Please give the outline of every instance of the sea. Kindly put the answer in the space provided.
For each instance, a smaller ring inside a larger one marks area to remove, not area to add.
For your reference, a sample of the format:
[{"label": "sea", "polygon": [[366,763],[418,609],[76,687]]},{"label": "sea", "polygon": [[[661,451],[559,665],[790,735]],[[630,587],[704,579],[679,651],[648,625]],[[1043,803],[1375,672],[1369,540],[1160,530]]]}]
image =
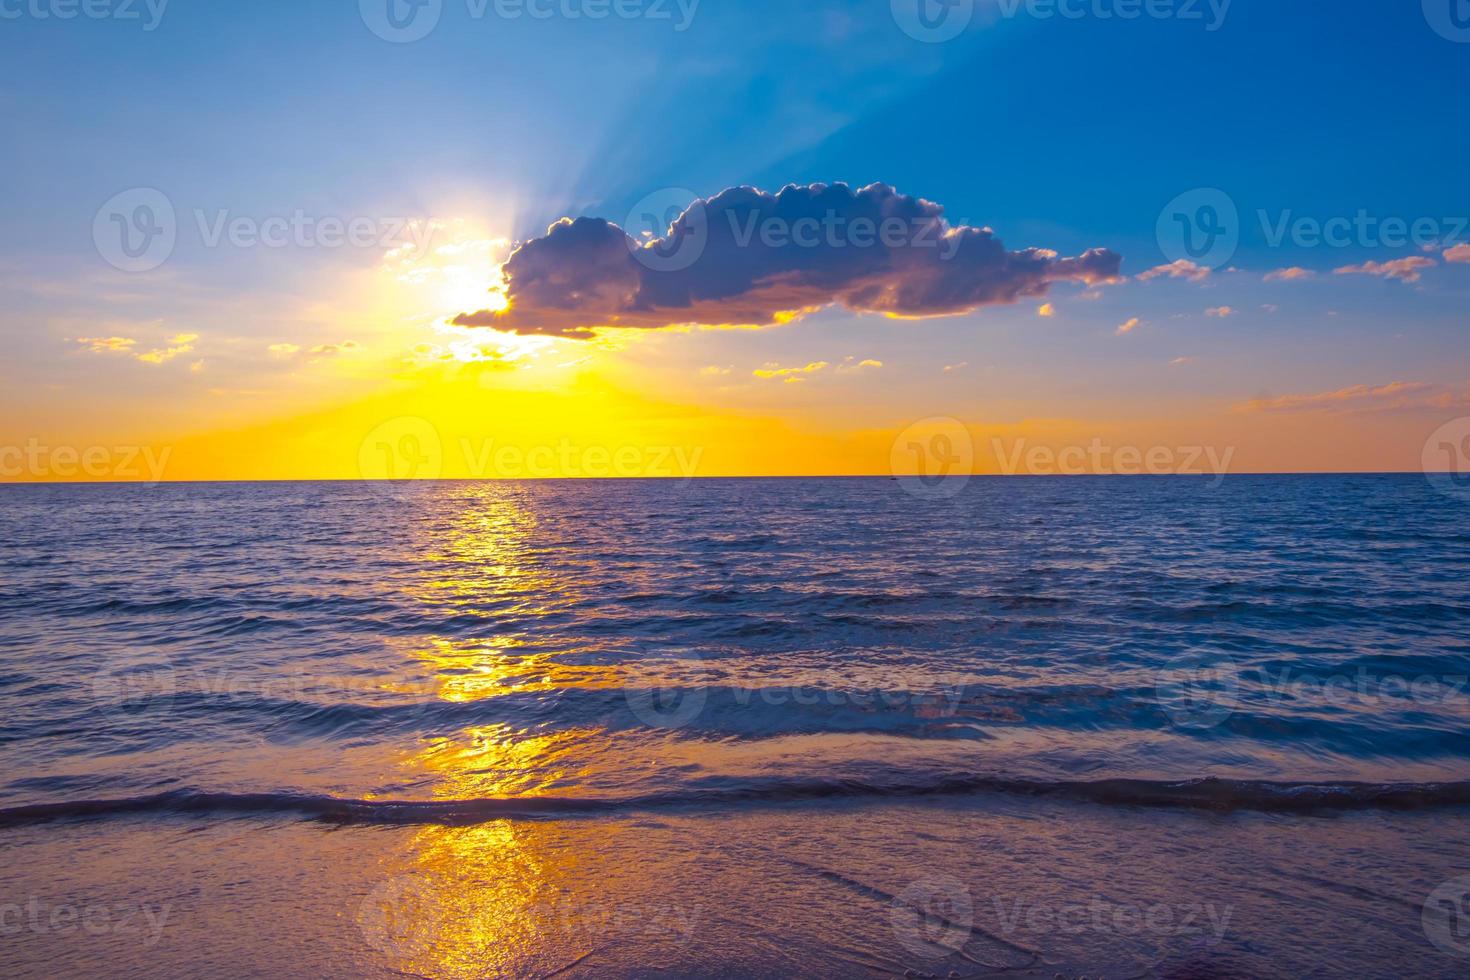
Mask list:
[{"label": "sea", "polygon": [[0,493],[0,975],[199,977],[1466,977],[1470,958],[1470,502],[1415,475],[956,478],[941,487],[884,478],[4,485]]}]

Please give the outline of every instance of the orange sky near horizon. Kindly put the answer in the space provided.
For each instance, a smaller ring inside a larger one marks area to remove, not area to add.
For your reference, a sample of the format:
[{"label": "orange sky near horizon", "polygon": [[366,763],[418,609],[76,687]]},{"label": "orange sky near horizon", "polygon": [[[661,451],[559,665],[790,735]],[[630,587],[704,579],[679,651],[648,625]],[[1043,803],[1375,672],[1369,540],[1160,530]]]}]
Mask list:
[{"label": "orange sky near horizon", "polygon": [[[1232,348],[1215,315],[1198,317],[1215,349],[1207,358],[1172,354],[1183,344],[1135,317],[1117,329],[1096,296],[1054,291],[1046,302],[989,307],[968,315],[910,322],[840,311],[818,311],[763,329],[608,329],[593,340],[529,337],[449,324],[457,310],[495,308],[509,240],[483,223],[458,218],[380,255],[372,264],[323,269],[308,295],[282,306],[245,296],[200,313],[217,320],[129,321],[66,326],[49,354],[58,374],[8,377],[0,444],[0,481],[224,480],[888,475],[947,472],[1038,475],[1419,470],[1428,434],[1466,402],[1452,385],[1398,382],[1282,394],[1240,383],[1262,369],[1250,348]],[[1125,310],[1130,282],[1107,291]],[[132,303],[125,278],[117,286],[122,309]],[[235,316],[258,318],[248,329],[230,323]]]}]

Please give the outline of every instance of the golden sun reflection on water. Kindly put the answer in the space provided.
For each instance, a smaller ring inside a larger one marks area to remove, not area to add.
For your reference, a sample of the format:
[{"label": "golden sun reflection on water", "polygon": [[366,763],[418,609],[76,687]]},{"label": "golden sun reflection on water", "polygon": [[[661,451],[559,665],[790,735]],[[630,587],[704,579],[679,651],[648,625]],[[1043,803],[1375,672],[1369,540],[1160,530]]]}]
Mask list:
[{"label": "golden sun reflection on water", "polygon": [[[383,865],[383,879],[364,901],[357,918],[362,934],[394,970],[408,975],[453,978],[542,974],[566,968],[606,938],[606,921],[576,896],[589,894],[578,850],[554,846],[548,824],[497,821],[468,827],[425,826]],[[550,563],[535,560],[535,536],[541,520],[522,489],[509,483],[457,486],[448,512],[425,515],[426,536],[416,558],[433,566],[434,573],[416,586],[416,600],[486,622],[486,635],[470,638],[435,637],[403,646],[409,671],[423,680],[400,685],[395,692],[441,704],[467,705],[517,695],[618,687],[623,683],[616,665],[565,662],[563,658],[596,657],[597,651],[575,644],[548,650],[528,641],[522,632],[493,632],[498,616],[534,624],[573,601],[589,585]],[[565,728],[546,733],[502,721],[497,718],[423,741],[398,762],[408,784],[424,786],[434,799],[457,800],[574,793],[595,782],[607,735],[601,728]]]},{"label": "golden sun reflection on water", "polygon": [[534,828],[504,821],[464,828],[428,827],[416,833],[407,846],[407,860],[368,895],[357,921],[367,941],[381,953],[393,969],[412,976],[455,978],[517,975],[528,960],[534,960],[547,945],[542,919],[537,910],[558,874],[526,839],[534,834]]},{"label": "golden sun reflection on water", "polygon": [[[470,827],[427,827],[413,835],[400,866],[384,868],[385,876],[358,909],[357,924],[364,938],[392,970],[408,975],[456,980],[487,977],[551,975],[596,954],[616,949],[636,957],[641,947],[672,951],[688,948],[697,928],[697,912],[662,893],[658,855],[641,844],[638,829],[620,821],[599,822],[589,839],[589,825],[502,821]],[[630,863],[607,860],[614,853],[641,858]],[[587,850],[592,839],[598,842],[596,852]]]}]

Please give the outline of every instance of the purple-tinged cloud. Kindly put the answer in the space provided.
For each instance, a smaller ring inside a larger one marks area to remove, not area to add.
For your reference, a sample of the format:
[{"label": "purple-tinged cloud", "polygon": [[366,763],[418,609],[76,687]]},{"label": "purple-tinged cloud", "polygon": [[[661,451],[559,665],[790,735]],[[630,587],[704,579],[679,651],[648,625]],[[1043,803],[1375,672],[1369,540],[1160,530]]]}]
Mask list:
[{"label": "purple-tinged cloud", "polygon": [[561,219],[544,236],[519,246],[503,267],[509,308],[459,314],[453,324],[586,340],[600,326],[654,329],[684,325],[769,326],[830,305],[905,318],[946,316],[1043,295],[1058,281],[1093,285],[1118,281],[1121,257],[1104,248],[1066,259],[1047,249],[1007,250],[990,229],[949,223],[941,206],[876,183],[855,191],[842,183],[786,187],[775,196],[750,187],[735,187],[689,205],[662,237],[639,242],[614,223],[598,218]]}]

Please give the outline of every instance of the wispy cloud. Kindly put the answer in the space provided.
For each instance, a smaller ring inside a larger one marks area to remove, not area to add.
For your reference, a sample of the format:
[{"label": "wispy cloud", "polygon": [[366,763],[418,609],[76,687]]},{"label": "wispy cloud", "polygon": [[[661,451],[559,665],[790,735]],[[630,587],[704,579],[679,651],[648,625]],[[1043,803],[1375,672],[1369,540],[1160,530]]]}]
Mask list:
[{"label": "wispy cloud", "polygon": [[1334,273],[1339,275],[1358,274],[1376,276],[1411,283],[1420,281],[1423,270],[1437,265],[1435,260],[1421,256],[1412,256],[1381,263],[1374,261],[1368,261],[1361,264],[1344,266],[1335,269]]},{"label": "wispy cloud", "polygon": [[352,340],[346,340],[339,343],[318,344],[308,349],[308,354],[316,356],[333,356],[345,353],[352,353],[360,349],[360,345]]},{"label": "wispy cloud", "polygon": [[1233,315],[1236,311],[1231,307],[1227,305],[1223,305],[1215,308],[1210,308],[1205,311],[1206,315],[1210,317],[1223,318]]},{"label": "wispy cloud", "polygon": [[783,379],[789,382],[805,380],[802,376],[817,373],[829,367],[829,361],[815,361],[799,367],[782,367],[774,362],[769,362],[763,367],[752,372],[755,377],[766,379]]},{"label": "wispy cloud", "polygon": [[1439,390],[1439,386],[1427,383],[1395,381],[1384,385],[1359,385],[1332,391],[1309,394],[1295,394],[1251,400],[1234,406],[1236,412],[1332,412],[1391,409],[1433,404],[1425,395]]},{"label": "wispy cloud", "polygon": [[182,333],[173,336],[166,341],[166,346],[137,355],[137,361],[157,365],[165,363],[179,356],[194,351],[194,342],[199,339],[199,334]]},{"label": "wispy cloud", "polygon": [[1450,263],[1470,263],[1470,244],[1462,243],[1453,246],[1444,250],[1442,256],[1445,262]]},{"label": "wispy cloud", "polygon": [[1131,332],[1140,325],[1141,321],[1139,317],[1132,317],[1117,327],[1116,332],[1117,335],[1124,335]]},{"label": "wispy cloud", "polygon": [[1279,282],[1298,281],[1313,278],[1316,272],[1305,268],[1293,266],[1272,271],[1263,276],[1265,282]]},{"label": "wispy cloud", "polygon": [[114,336],[102,338],[77,338],[77,343],[85,346],[90,353],[108,353],[129,352],[138,342],[132,338]]},{"label": "wispy cloud", "polygon": [[1148,281],[1162,277],[1181,279],[1192,282],[1200,282],[1206,280],[1211,274],[1211,269],[1188,260],[1180,259],[1168,264],[1157,266],[1138,274],[1136,278],[1141,281]]}]

